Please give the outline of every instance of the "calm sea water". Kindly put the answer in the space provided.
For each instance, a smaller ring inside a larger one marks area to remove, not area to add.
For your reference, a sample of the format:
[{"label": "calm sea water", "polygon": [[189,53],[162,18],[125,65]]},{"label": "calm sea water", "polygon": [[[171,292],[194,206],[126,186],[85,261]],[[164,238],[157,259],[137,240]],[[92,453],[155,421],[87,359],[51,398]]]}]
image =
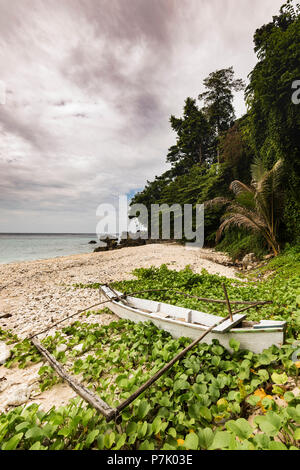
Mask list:
[{"label": "calm sea water", "polygon": [[90,245],[89,241],[93,240],[97,241],[96,234],[6,234],[0,233],[0,264],[21,261],[44,259],[83,253],[91,253],[94,249],[96,245]]}]

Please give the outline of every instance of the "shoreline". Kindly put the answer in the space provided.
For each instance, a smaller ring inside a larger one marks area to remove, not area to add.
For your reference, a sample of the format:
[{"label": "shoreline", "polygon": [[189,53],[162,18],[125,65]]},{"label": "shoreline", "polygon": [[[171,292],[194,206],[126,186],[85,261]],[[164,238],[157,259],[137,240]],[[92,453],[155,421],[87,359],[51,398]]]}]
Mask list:
[{"label": "shoreline", "polygon": [[41,261],[42,262],[53,261],[71,257],[75,256],[88,255],[94,252],[85,252],[83,253],[78,253],[66,255],[57,256],[48,258],[49,257],[24,260],[15,261],[3,262],[0,261],[0,268],[3,266],[20,265],[20,264],[37,262]]},{"label": "shoreline", "polygon": [[88,254],[93,252],[93,248],[90,243],[92,240],[97,243],[95,235],[89,234],[79,234],[77,235],[67,234],[10,234],[6,235],[0,233],[0,265],[49,259],[80,254]]}]

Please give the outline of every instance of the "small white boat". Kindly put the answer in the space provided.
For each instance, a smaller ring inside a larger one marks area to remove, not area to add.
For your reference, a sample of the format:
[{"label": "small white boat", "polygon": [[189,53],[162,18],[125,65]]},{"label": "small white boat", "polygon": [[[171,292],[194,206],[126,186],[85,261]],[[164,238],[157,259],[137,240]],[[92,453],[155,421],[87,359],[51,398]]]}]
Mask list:
[{"label": "small white boat", "polygon": [[[204,332],[215,324],[222,320],[222,317],[205,313],[160,302],[128,296],[122,299],[116,299],[116,295],[122,297],[122,293],[111,289],[110,287],[104,285],[99,288],[107,300],[112,299],[108,306],[112,312],[121,318],[130,320],[134,322],[144,322],[151,321],[159,328],[163,329],[171,334],[174,338],[185,337],[196,339]],[[246,314],[234,314],[232,323],[229,319],[213,329],[206,337],[204,342],[208,344],[212,344],[212,340],[217,339],[221,345],[230,350],[229,341],[234,339],[240,342],[240,348],[249,350],[255,353],[260,353],[273,345],[280,347],[284,344],[286,326],[286,322],[280,321],[261,320],[260,322],[254,322],[246,321]]]}]

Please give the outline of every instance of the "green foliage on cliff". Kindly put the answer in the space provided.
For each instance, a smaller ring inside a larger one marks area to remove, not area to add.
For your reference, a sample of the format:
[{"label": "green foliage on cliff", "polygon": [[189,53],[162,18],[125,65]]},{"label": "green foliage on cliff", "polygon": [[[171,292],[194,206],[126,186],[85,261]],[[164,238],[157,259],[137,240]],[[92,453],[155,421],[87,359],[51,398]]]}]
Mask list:
[{"label": "green foliage on cliff", "polygon": [[[248,185],[251,183],[251,165],[258,159],[266,170],[270,170],[278,160],[283,160],[283,171],[281,183],[284,193],[282,200],[284,206],[282,219],[278,225],[279,241],[281,246],[288,242],[299,242],[300,230],[300,105],[296,105],[292,100],[294,82],[300,79],[300,7],[289,0],[269,24],[264,25],[255,32],[254,41],[258,62],[249,76],[249,83],[246,89],[247,114],[235,121],[233,103],[233,92],[242,90],[244,85],[240,79],[235,78],[232,67],[211,73],[203,82],[204,90],[199,96],[199,106],[196,100],[190,97],[186,99],[182,117],[171,116],[170,120],[171,126],[176,134],[176,142],[169,150],[166,161],[172,166],[164,174],[147,183],[145,189],[133,197],[132,204],[141,203],[146,205],[149,211],[152,204],[199,204],[216,197],[230,197],[229,186],[232,181],[239,180]],[[205,244],[214,244],[215,235],[224,210],[206,210],[205,221]],[[268,246],[260,238],[258,251],[268,250]],[[249,235],[243,229],[240,233],[245,240],[242,245],[246,244]],[[257,242],[257,238],[250,236],[253,245]],[[226,235],[222,245],[225,249],[227,244]],[[236,256],[241,256],[243,251],[237,251]],[[233,236],[229,234],[228,240]]]}]

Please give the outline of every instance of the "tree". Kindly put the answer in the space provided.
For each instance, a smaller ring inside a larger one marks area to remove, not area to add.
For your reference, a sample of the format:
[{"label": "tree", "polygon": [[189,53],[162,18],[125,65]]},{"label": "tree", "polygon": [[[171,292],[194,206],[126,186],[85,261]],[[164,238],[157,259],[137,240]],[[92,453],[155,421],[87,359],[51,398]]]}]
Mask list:
[{"label": "tree", "polygon": [[[203,82],[207,90],[199,95],[199,100],[204,102],[205,106],[203,110],[206,115],[210,125],[214,130],[216,141],[220,134],[228,130],[231,126],[235,118],[233,103],[233,91],[239,91],[243,90],[245,86],[243,81],[240,79],[234,79],[234,71],[232,66],[230,68],[218,70],[210,74]],[[218,152],[218,164],[219,162],[219,150]]]},{"label": "tree", "polygon": [[[226,205],[231,216],[228,221],[224,218],[222,230],[235,223],[262,233],[274,252],[279,252],[279,242],[294,242],[300,239],[300,106],[292,102],[293,82],[300,80],[300,5],[288,0],[271,22],[256,30],[254,41],[258,61],[249,77],[250,83],[246,90],[247,115],[234,122],[233,93],[243,89],[244,83],[235,77],[232,67],[215,71],[204,80],[205,91],[198,96],[204,103],[203,107],[190,97],[185,101],[182,118],[171,116],[170,123],[176,134],[176,142],[169,150],[166,161],[171,164],[170,170],[149,183],[144,190],[134,198],[133,203],[141,202],[148,206],[154,203],[196,204],[219,196],[223,201],[231,195],[229,187],[236,192],[236,198]],[[218,212],[208,211],[205,223],[206,240],[214,238],[224,207]],[[255,158],[261,169],[262,182],[255,186],[260,180],[257,174],[252,185],[250,168]],[[282,174],[282,185],[284,189],[284,209],[279,193],[275,192],[277,173]],[[281,228],[279,241],[278,225],[282,218]],[[225,236],[223,248],[227,244]],[[236,233],[244,233],[244,229]]]},{"label": "tree", "polygon": [[139,217],[139,222],[144,225],[148,225],[150,228],[151,220],[151,204],[158,204],[162,197],[162,194],[164,190],[172,180],[172,174],[170,170],[159,176],[155,177],[154,181],[148,181],[144,189],[140,192],[134,195],[130,203],[130,207],[136,204],[143,204],[147,208],[148,212],[148,220],[143,220],[142,216]]},{"label": "tree", "polygon": [[192,166],[196,164],[204,164],[210,157],[211,133],[210,126],[204,113],[196,106],[196,100],[188,97],[185,102],[182,118],[177,118],[172,115],[170,119],[171,127],[177,134],[177,140],[175,145],[170,148],[167,157],[167,162],[171,163],[174,176],[187,173]]},{"label": "tree", "polygon": [[273,17],[273,21],[263,26],[256,31],[254,38],[255,48],[259,61],[250,75],[250,83],[246,90],[246,96],[248,108],[248,129],[249,141],[254,155],[260,156],[266,168],[270,169],[279,159],[283,160],[286,195],[284,218],[286,237],[290,241],[296,241],[300,231],[300,137],[300,106],[295,105],[292,101],[292,83],[300,78],[300,4],[294,6],[292,1],[288,1],[280,10],[280,15]]},{"label": "tree", "polygon": [[[185,101],[182,117],[178,118],[172,115],[170,119],[171,126],[177,135],[176,143],[169,150],[166,161],[171,164],[171,169],[147,184],[143,191],[135,195],[131,204],[145,204],[150,214],[151,204],[193,204],[202,203],[207,199],[219,195],[225,196],[229,195],[228,186],[234,174],[234,163],[226,165],[222,168],[216,167],[213,163],[216,153],[216,128],[211,126],[208,118],[207,109],[200,109],[197,105],[195,99],[189,97]],[[227,97],[229,103],[227,110],[231,120],[234,116],[234,110],[232,104],[233,95],[231,89],[236,89],[241,85],[240,81],[233,78],[234,74],[232,68],[224,71],[215,72],[216,76],[220,76],[224,87],[228,89],[223,91],[223,95]],[[205,231],[207,240],[211,241],[214,237],[221,214],[216,212],[207,215]],[[225,127],[225,114],[222,113],[222,129],[227,129],[230,124],[229,120]],[[239,156],[244,165],[247,160],[244,152]],[[227,149],[227,154],[232,150]]]},{"label": "tree", "polygon": [[222,218],[222,222],[217,232],[216,241],[219,241],[223,231],[232,226],[242,227],[246,229],[262,235],[273,252],[276,256],[280,251],[280,246],[277,238],[279,223],[282,216],[283,200],[283,195],[281,189],[281,180],[283,163],[280,159],[271,170],[267,170],[264,166],[262,160],[256,159],[251,168],[252,182],[249,186],[237,180],[233,181],[230,186],[235,195],[235,200],[218,197],[205,203],[207,207],[215,205],[227,205],[227,210]]},{"label": "tree", "polygon": [[250,166],[253,160],[253,152],[248,142],[247,129],[247,116],[244,117],[236,121],[232,127],[220,138],[220,162],[226,164],[231,169],[231,173],[229,182],[235,179],[240,179],[248,184],[249,184],[251,179],[250,172]]}]

